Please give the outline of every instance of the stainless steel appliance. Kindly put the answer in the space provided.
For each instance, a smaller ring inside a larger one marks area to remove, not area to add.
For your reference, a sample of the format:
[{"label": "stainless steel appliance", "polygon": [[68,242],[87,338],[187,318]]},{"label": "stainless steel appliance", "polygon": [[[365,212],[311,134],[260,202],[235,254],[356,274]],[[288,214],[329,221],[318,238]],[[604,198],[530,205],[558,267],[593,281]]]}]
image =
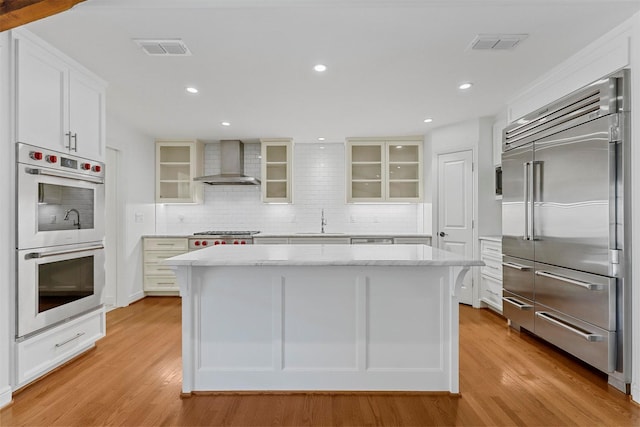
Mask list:
[{"label": "stainless steel appliance", "polygon": [[194,178],[194,181],[199,181],[211,185],[257,185],[261,184],[260,179],[253,177],[244,175],[244,145],[242,141],[236,140],[222,140],[220,143],[221,165],[221,173],[217,175],[209,175]]},{"label": "stainless steel appliance", "polygon": [[626,73],[619,73],[600,80],[510,124],[504,129],[502,162],[503,186],[503,288],[504,314],[515,328],[524,328],[608,374],[610,383],[628,393],[630,381],[630,334],[629,191],[628,121],[629,103]]},{"label": "stainless steel appliance", "polygon": [[105,198],[104,185],[105,167],[103,163],[25,144],[17,143],[17,193],[18,229],[17,242],[20,249],[33,248],[98,241],[104,238],[104,202]]},{"label": "stainless steel appliance", "polygon": [[259,231],[205,231],[194,233],[194,236],[188,238],[188,246],[190,251],[217,245],[234,244],[238,245],[253,244],[253,238],[252,236],[259,233]]},{"label": "stainless steel appliance", "polygon": [[104,183],[105,165],[100,162],[25,144],[17,143],[16,148],[16,162],[17,226],[16,230],[17,284],[16,300],[17,306],[17,323],[16,336],[19,340],[100,306],[105,282],[104,263]]},{"label": "stainless steel appliance", "polygon": [[381,237],[375,238],[359,238],[353,237],[355,238],[351,238],[350,243],[353,244],[392,244],[394,243],[393,238],[385,238]]}]

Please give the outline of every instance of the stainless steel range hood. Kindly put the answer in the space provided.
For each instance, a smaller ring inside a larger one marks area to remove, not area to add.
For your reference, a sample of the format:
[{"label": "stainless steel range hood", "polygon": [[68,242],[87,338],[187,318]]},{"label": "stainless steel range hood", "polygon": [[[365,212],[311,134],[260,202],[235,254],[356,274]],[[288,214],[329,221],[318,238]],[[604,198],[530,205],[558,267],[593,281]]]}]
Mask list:
[{"label": "stainless steel range hood", "polygon": [[212,175],[197,177],[193,181],[199,181],[211,185],[258,185],[262,182],[257,178],[244,175],[244,144],[238,140],[220,140],[221,160],[221,173],[218,175]]}]

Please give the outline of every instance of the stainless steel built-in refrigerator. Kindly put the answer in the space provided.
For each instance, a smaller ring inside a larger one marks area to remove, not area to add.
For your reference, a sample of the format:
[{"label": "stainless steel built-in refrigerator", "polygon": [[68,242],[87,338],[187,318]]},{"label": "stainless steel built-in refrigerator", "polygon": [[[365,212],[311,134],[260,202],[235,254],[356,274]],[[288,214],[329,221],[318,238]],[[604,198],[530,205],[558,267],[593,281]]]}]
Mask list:
[{"label": "stainless steel built-in refrigerator", "polygon": [[628,131],[627,127],[629,106],[626,74],[622,72],[596,82],[513,122],[504,129],[502,162],[503,180],[503,311],[513,327],[525,329],[608,374],[610,383],[627,393],[630,379],[630,251],[628,246],[630,231],[629,198]]}]

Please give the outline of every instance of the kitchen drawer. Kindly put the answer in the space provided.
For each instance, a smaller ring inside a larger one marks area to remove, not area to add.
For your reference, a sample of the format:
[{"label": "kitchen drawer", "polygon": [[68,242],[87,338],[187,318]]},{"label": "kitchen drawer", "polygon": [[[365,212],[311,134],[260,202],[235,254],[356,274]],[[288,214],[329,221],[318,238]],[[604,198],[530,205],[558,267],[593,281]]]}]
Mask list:
[{"label": "kitchen drawer", "polygon": [[529,300],[534,301],[534,265],[533,261],[524,260],[519,258],[504,256],[502,265],[503,277],[503,288],[511,293],[519,295]]},{"label": "kitchen drawer", "polygon": [[615,350],[616,336],[615,332],[610,332],[557,311],[536,303],[535,308],[535,333],[542,338],[582,360],[599,369],[606,372],[613,372],[615,368]]},{"label": "kitchen drawer", "polygon": [[502,312],[502,282],[490,276],[481,275],[480,279],[481,289],[481,300],[495,309]]},{"label": "kitchen drawer", "polygon": [[607,330],[616,330],[616,279],[562,268],[540,263],[535,263],[535,290],[536,302],[557,310],[568,315],[585,321]]},{"label": "kitchen drawer", "polygon": [[176,276],[169,276],[165,277],[144,277],[144,287],[145,291],[179,291],[179,286],[175,277]]},{"label": "kitchen drawer", "polygon": [[143,243],[144,250],[162,250],[177,251],[181,250],[185,253],[188,249],[188,240],[185,238],[144,238],[144,245]]},{"label": "kitchen drawer", "polygon": [[501,243],[489,240],[481,240],[481,257],[487,256],[499,259],[501,259],[502,255],[502,247]]},{"label": "kitchen drawer", "polygon": [[481,274],[493,277],[498,280],[502,281],[502,276],[503,272],[502,265],[502,259],[491,256],[487,256],[483,255],[482,260],[486,265],[481,267]]},{"label": "kitchen drawer", "polygon": [[153,263],[144,263],[144,276],[166,276],[175,277],[174,271],[168,266],[163,264]]},{"label": "kitchen drawer", "polygon": [[105,336],[106,328],[104,309],[100,309],[84,315],[20,342],[16,346],[16,359],[18,376],[17,382],[20,387],[30,382],[93,346],[97,340]]},{"label": "kitchen drawer", "polygon": [[503,289],[503,315],[517,325],[532,332],[534,331],[534,302],[515,294],[509,292]]},{"label": "kitchen drawer", "polygon": [[144,263],[158,263],[168,258],[184,254],[186,251],[144,251]]}]

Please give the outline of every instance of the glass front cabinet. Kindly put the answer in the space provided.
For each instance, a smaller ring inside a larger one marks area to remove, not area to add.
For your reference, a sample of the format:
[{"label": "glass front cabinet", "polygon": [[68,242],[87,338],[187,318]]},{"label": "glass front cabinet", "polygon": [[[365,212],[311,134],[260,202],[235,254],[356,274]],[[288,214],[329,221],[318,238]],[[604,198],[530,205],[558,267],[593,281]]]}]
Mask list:
[{"label": "glass front cabinet", "polygon": [[202,183],[194,182],[193,178],[202,175],[204,151],[203,143],[195,140],[180,141],[176,140],[156,140],[156,203],[202,203]]},{"label": "glass front cabinet", "polygon": [[292,187],[291,177],[293,144],[291,139],[261,139],[262,193],[262,201],[266,203],[292,203],[291,191]]},{"label": "glass front cabinet", "polygon": [[422,139],[398,140],[349,139],[347,143],[347,202],[353,203],[362,202],[421,202],[423,192]]}]

